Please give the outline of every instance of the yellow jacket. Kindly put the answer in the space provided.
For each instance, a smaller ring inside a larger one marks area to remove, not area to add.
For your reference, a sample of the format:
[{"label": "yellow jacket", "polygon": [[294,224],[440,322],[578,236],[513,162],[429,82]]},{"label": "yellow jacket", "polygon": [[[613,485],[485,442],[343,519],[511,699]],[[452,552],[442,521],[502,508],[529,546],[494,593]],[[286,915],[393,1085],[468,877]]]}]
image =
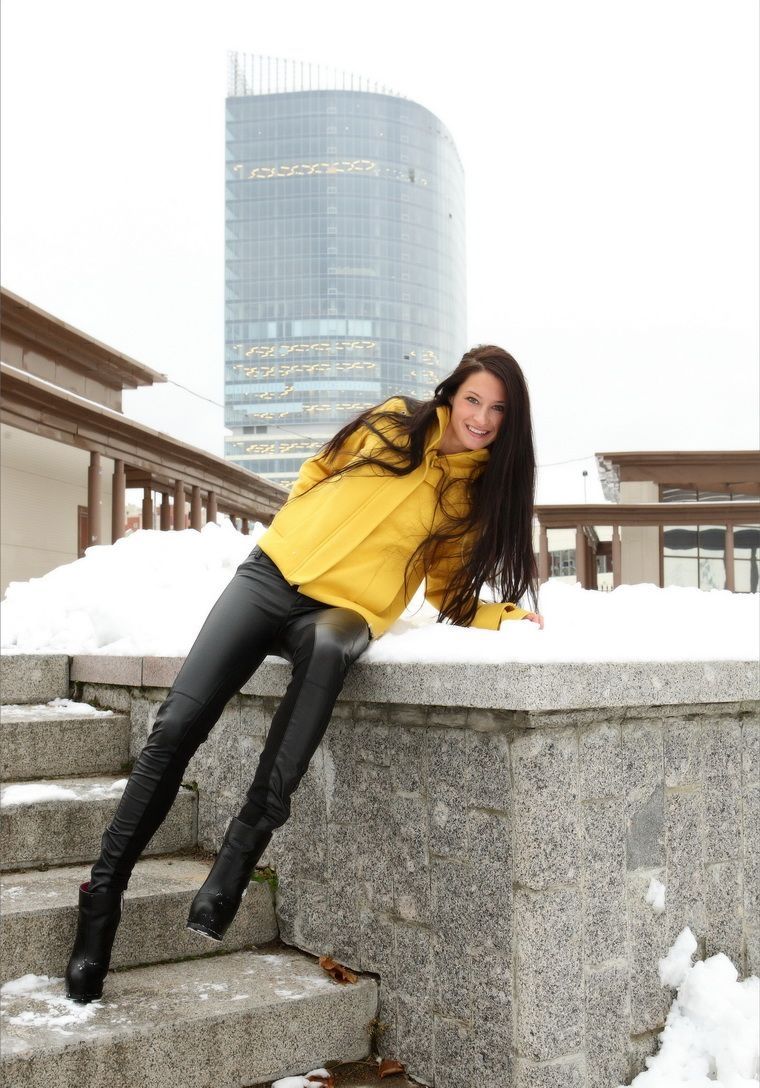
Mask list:
[{"label": "yellow jacket", "polygon": [[[449,421],[450,409],[444,406],[437,408],[437,426],[430,429],[421,465],[407,476],[396,476],[371,466],[341,474],[310,490],[330,472],[344,468],[358,453],[375,453],[386,448],[372,432],[360,425],[330,463],[321,454],[306,460],[287,500],[258,542],[263,551],[274,561],[288,582],[305,594],[327,604],[350,608],[365,616],[373,637],[377,638],[405,611],[404,569],[415,548],[440,524],[440,513],[436,513],[436,495],[444,473],[465,482],[489,457],[488,449],[443,455],[436,450]],[[473,626],[497,631],[502,619],[521,619],[528,613],[512,603],[479,602]],[[425,597],[439,610],[445,589],[456,569],[454,558],[442,561],[427,574]],[[466,502],[466,489],[453,486],[446,503]],[[391,398],[381,407],[406,412],[402,398]],[[409,591],[413,595],[421,583],[425,572],[418,570],[410,580]],[[378,425],[391,427],[387,420]]]}]

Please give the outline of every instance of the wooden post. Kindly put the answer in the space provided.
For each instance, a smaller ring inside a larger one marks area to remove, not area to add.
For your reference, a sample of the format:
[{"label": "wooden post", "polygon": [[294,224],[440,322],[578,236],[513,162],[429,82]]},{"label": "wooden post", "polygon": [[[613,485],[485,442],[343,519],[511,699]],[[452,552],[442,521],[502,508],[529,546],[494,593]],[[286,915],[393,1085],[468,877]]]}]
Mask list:
[{"label": "wooden post", "polygon": [[725,573],[725,588],[730,591],[735,592],[735,573],[734,550],[734,527],[733,523],[726,524],[726,532],[724,553]]},{"label": "wooden post", "polygon": [[242,528],[241,530],[243,535],[249,535],[249,519],[246,517],[242,517]]},{"label": "wooden post", "polygon": [[201,531],[202,526],[202,511],[201,490],[198,485],[193,485],[191,497],[191,528]]},{"label": "wooden post", "polygon": [[584,529],[582,525],[576,525],[576,542],[575,546],[576,558],[576,578],[580,583],[585,588],[587,580],[587,556],[586,543]]},{"label": "wooden post", "polygon": [[161,492],[160,519],[160,527],[161,531],[170,531],[172,527],[172,511],[168,492]]},{"label": "wooden post", "polygon": [[111,538],[113,543],[124,536],[126,513],[126,482],[124,461],[118,458],[114,463],[114,467],[112,483],[112,512]]},{"label": "wooden post", "polygon": [[539,530],[539,583],[542,584],[548,581],[550,574],[550,559],[548,545],[548,534],[547,529],[544,525],[540,525]]},{"label": "wooden post", "polygon": [[179,531],[185,529],[185,503],[184,486],[182,481],[178,479],[175,481],[174,496],[173,525],[174,531]]},{"label": "wooden post", "polygon": [[152,491],[150,487],[144,487],[144,492],[142,504],[142,528],[152,530],[154,526]]},{"label": "wooden post", "polygon": [[89,545],[96,545],[102,542],[101,514],[102,510],[101,463],[101,455],[95,451],[90,452],[90,463],[88,471],[88,511]]},{"label": "wooden post", "polygon": [[207,522],[216,522],[217,516],[217,503],[215,491],[209,491],[207,499],[207,513],[206,518]]},{"label": "wooden post", "polygon": [[612,559],[613,589],[621,585],[621,537],[619,525],[612,525]]}]

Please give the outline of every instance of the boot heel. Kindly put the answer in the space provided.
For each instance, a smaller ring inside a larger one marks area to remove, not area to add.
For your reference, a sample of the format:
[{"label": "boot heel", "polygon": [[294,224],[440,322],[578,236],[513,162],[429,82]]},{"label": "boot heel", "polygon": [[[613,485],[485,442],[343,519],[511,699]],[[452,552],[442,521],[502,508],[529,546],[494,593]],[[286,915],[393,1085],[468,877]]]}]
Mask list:
[{"label": "boot heel", "polygon": [[105,891],[90,893],[88,881],[79,886],[79,910],[75,942],[65,975],[67,997],[78,1003],[85,1004],[101,999],[104,980],[109,968],[112,948],[123,909],[123,891]]}]

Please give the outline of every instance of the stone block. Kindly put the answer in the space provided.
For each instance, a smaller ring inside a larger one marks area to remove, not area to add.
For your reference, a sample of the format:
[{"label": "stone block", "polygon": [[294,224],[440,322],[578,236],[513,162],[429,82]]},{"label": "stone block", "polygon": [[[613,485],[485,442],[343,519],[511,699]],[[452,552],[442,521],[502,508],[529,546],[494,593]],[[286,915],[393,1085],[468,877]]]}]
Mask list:
[{"label": "stone block", "polygon": [[356,862],[357,880],[357,891],[361,901],[374,911],[392,912],[394,908],[393,847],[387,836],[377,849],[367,849],[367,843],[362,839],[362,848],[357,854]]},{"label": "stone block", "polygon": [[756,710],[742,716],[741,724],[742,728],[742,781],[748,783],[760,781],[760,713]]},{"label": "stone block", "polygon": [[476,1088],[484,1085],[505,1083],[504,1078],[512,1076],[514,1024],[514,976],[510,957],[483,949],[472,956],[471,993],[474,1052],[472,1056],[475,1071],[480,1073],[480,1080],[476,1081]]},{"label": "stone block", "polygon": [[647,1068],[646,1059],[656,1054],[659,1048],[659,1036],[657,1031],[630,1036],[627,1049],[628,1061],[628,1077],[626,1083],[630,1084],[635,1078]]},{"label": "stone block", "polygon": [[461,729],[428,728],[425,732],[425,774],[428,790],[432,794],[439,785],[446,785],[461,792],[463,803],[468,802],[466,786],[467,779],[468,757],[467,731]]},{"label": "stone block", "polygon": [[711,863],[738,858],[741,851],[741,783],[739,777],[714,776],[706,779],[702,788],[702,794],[704,806],[704,862]]},{"label": "stone block", "polygon": [[[665,827],[667,862],[666,919],[669,939],[674,941],[684,926],[690,926],[698,939],[704,936],[706,925],[704,898],[704,870],[705,844],[704,807],[700,789],[685,789],[665,793]],[[649,1030],[654,1024],[646,1024],[642,1030]]]},{"label": "stone block", "polygon": [[465,1088],[482,1088],[484,1083],[474,1060],[474,1049],[473,1030],[470,1025],[457,1019],[435,1014],[434,1026],[435,1083],[443,1088],[447,1085]]},{"label": "stone block", "polygon": [[582,805],[582,837],[583,889],[582,934],[584,962],[592,964],[624,956],[626,943],[625,906],[626,886],[624,816],[618,800],[603,800]]},{"label": "stone block", "polygon": [[745,861],[744,874],[744,928],[745,950],[745,965],[742,972],[744,977],[752,975],[760,975],[760,923],[758,919],[758,904],[760,904],[760,862],[756,856]]},{"label": "stone block", "polygon": [[555,1061],[539,1063],[518,1059],[515,1064],[514,1088],[587,1088],[587,1080],[583,1058],[579,1056],[571,1056]]},{"label": "stone block", "polygon": [[239,700],[240,710],[240,725],[241,735],[249,738],[264,739],[268,731],[272,715],[263,700],[240,696]]},{"label": "stone block", "polygon": [[430,860],[430,881],[431,899],[430,914],[431,922],[444,942],[455,948],[461,948],[466,952],[473,952],[478,946],[480,927],[474,917],[476,913],[472,905],[479,902],[480,882],[476,864],[468,859],[454,864],[448,860],[433,856]]},{"label": "stone block", "polygon": [[515,736],[512,746],[512,760],[514,787],[514,878],[517,883],[535,889],[544,888],[559,883],[571,883],[578,879],[580,869],[577,743],[573,732],[561,730],[546,734],[536,730]]},{"label": "stone block", "polygon": [[15,704],[43,703],[56,698],[68,698],[70,678],[69,671],[69,659],[68,655],[24,654],[1,653],[0,658],[0,684],[2,704]]},{"label": "stone block", "polygon": [[355,758],[375,764],[388,769],[391,756],[388,743],[389,727],[378,720],[360,720],[353,720],[353,749]]},{"label": "stone block", "polygon": [[403,1054],[403,1060],[407,1072],[413,1077],[429,1084],[434,1083],[434,1056],[433,1052],[434,1034],[434,1015],[431,1002],[420,1003],[406,998],[399,994],[396,1000],[398,1053]]},{"label": "stone block", "polygon": [[704,770],[705,724],[703,717],[670,716],[663,719],[663,736],[664,782],[666,787],[698,784],[703,780]]},{"label": "stone block", "polygon": [[437,1014],[462,1020],[470,1020],[472,1013],[472,999],[471,956],[462,942],[452,939],[451,935],[433,932],[431,936],[431,945],[433,953],[433,1007]]},{"label": "stone block", "polygon": [[71,658],[70,679],[72,683],[83,683],[107,685],[121,685],[139,687],[143,682],[143,658],[138,656],[96,655],[75,655]]},{"label": "stone block", "polygon": [[620,797],[623,791],[622,760],[622,739],[620,725],[601,723],[582,729],[580,733],[579,756],[581,795],[581,800],[592,800],[610,796]]},{"label": "stone block", "polygon": [[464,791],[460,788],[439,782],[427,794],[427,820],[429,831],[429,846],[431,851],[441,856],[464,857],[468,854],[467,819],[468,813]]},{"label": "stone block", "polygon": [[667,921],[670,893],[669,884],[666,894],[666,912],[657,914],[646,900],[646,895],[652,874],[639,871],[628,875],[627,884],[629,951],[630,1029],[632,1034],[636,1035],[662,1029],[670,1002],[670,997],[660,984],[657,966],[659,959],[665,956],[671,944]]},{"label": "stone block", "polygon": [[83,683],[81,689],[81,701],[96,706],[128,714],[131,706],[131,689],[125,686]]},{"label": "stone block", "polygon": [[275,899],[275,909],[281,940],[288,944],[293,945],[316,956],[322,956],[331,946],[335,931],[329,903],[324,884],[288,876],[278,867],[278,882]]},{"label": "stone block", "polygon": [[508,738],[504,733],[470,732],[467,738],[467,765],[466,780],[470,805],[479,808],[490,808],[507,812],[511,811],[512,797],[512,784],[509,742]]},{"label": "stone block", "polygon": [[142,680],[137,682],[146,688],[154,687],[168,689],[172,687],[181,668],[185,662],[185,657],[169,656],[165,657],[159,656],[149,656],[142,659]]},{"label": "stone block", "polygon": [[383,820],[376,825],[388,828],[392,845],[391,854],[391,867],[393,878],[394,909],[399,917],[409,921],[430,921],[430,858],[427,822],[424,799],[416,795],[395,794],[389,820]]},{"label": "stone block", "polygon": [[353,759],[350,747],[343,735],[342,731],[333,727],[344,724],[333,722],[321,742],[325,791],[325,802],[327,818],[329,822],[355,822],[363,824],[367,821],[367,811],[361,791],[364,783],[362,765]]},{"label": "stone block", "polygon": [[362,943],[360,907],[355,890],[350,888],[336,887],[328,885],[326,895],[331,921],[330,936],[321,953],[332,955],[337,961],[346,965],[355,971],[361,971]]},{"label": "stone block", "polygon": [[583,977],[580,941],[581,900],[579,891],[570,887],[538,893],[520,890],[515,893],[515,911],[516,955],[515,960],[516,1024],[515,1041],[517,1052],[532,1061],[546,1061],[580,1050],[583,1036]]},{"label": "stone block", "polygon": [[625,791],[626,813],[628,815],[642,804],[648,802],[654,790],[662,786],[663,776],[663,749],[662,724],[660,719],[624,721],[622,733],[623,786]]},{"label": "stone block", "polygon": [[434,995],[434,958],[433,935],[425,926],[395,921],[395,939],[397,962],[396,981],[395,985],[398,995],[415,1003],[429,1005],[432,1011]]},{"label": "stone block", "polygon": [[629,871],[659,867],[664,861],[664,821],[663,808],[664,804],[663,787],[657,783],[649,794],[638,793],[630,796],[627,808],[626,833],[626,866]]},{"label": "stone block", "polygon": [[468,815],[470,854],[473,874],[478,885],[477,909],[472,911],[468,935],[472,951],[510,956],[512,952],[513,863],[512,858],[512,827],[510,818],[500,813],[471,809]]},{"label": "stone block", "polygon": [[586,971],[584,1004],[586,1029],[585,1036],[585,1047],[588,1081],[588,1088],[606,1088],[623,1083],[628,1071],[627,1047],[629,1036],[630,1005],[628,967],[622,964]]},{"label": "stone block", "polygon": [[391,987],[395,993],[397,980],[396,976],[397,960],[395,937],[395,923],[388,915],[365,904],[360,904],[358,912],[360,929],[361,951],[361,970],[376,972],[381,975],[384,985]]},{"label": "stone block", "polygon": [[760,852],[760,782],[745,782],[742,791],[742,836],[745,855],[759,856]]},{"label": "stone block", "polygon": [[382,1057],[398,1058],[399,1053],[397,1005],[398,1001],[396,992],[388,983],[385,976],[380,978],[376,1019],[376,1044],[378,1054]]},{"label": "stone block", "polygon": [[394,725],[388,732],[385,739],[387,760],[389,768],[389,787],[394,791],[416,793],[422,790],[425,778],[425,730],[418,728],[408,728],[402,725]]},{"label": "stone block", "polygon": [[707,866],[705,870],[705,904],[707,924],[705,951],[707,958],[721,951],[730,958],[741,974],[743,967],[743,946],[742,935],[743,909],[741,871],[739,862],[728,861]]},{"label": "stone block", "polygon": [[708,715],[704,728],[704,775],[706,779],[723,778],[727,776],[739,778],[741,773],[741,724],[738,717],[727,717],[713,718]]}]

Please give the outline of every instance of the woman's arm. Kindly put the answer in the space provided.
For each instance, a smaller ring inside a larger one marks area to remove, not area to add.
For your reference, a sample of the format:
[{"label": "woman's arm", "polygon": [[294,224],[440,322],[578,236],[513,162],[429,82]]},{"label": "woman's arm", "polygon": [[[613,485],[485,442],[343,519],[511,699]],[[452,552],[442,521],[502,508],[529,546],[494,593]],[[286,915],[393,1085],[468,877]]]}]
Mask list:
[{"label": "woman's arm", "polygon": [[[534,615],[512,603],[494,603],[483,601],[479,601],[476,614],[470,626],[484,629],[499,630],[502,620],[516,620],[525,618]],[[453,572],[448,563],[443,561],[427,574],[425,595],[427,600],[440,611],[445,591]]]}]

